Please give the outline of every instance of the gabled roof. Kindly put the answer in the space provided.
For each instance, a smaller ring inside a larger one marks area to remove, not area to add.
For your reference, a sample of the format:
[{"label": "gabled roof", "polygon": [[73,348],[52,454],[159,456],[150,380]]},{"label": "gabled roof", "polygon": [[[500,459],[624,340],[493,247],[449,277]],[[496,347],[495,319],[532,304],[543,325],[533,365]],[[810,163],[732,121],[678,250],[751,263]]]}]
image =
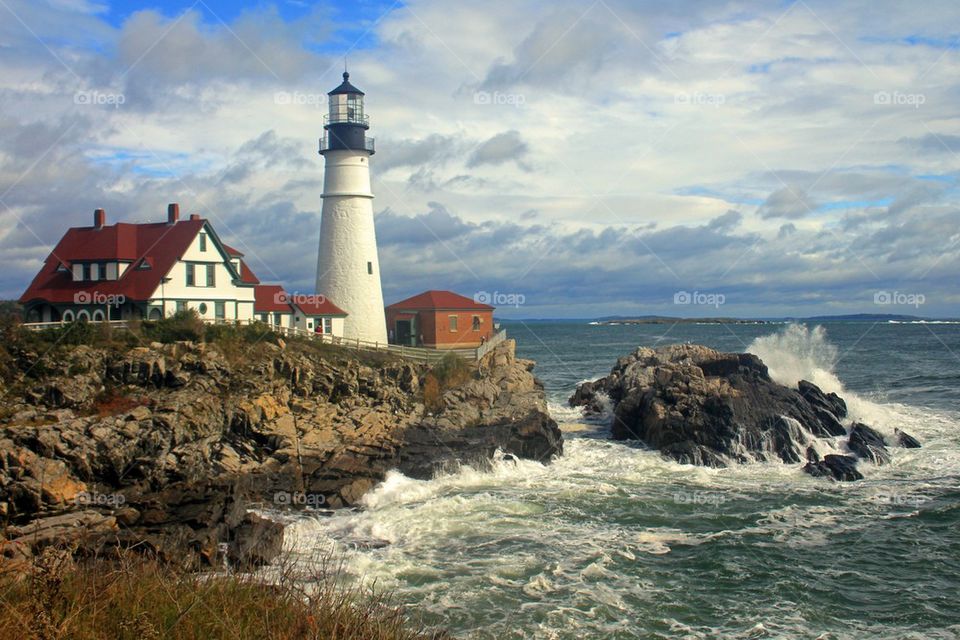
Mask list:
[{"label": "gabled roof", "polygon": [[223,249],[227,252],[230,257],[242,257],[245,255],[238,250],[230,246],[225,243],[222,243]]},{"label": "gabled roof", "polygon": [[[186,251],[206,222],[199,218],[179,221],[173,224],[163,222],[138,224],[122,223],[100,227],[75,227],[68,230],[45,261],[42,268],[19,300],[24,303],[37,299],[58,303],[74,303],[78,294],[95,292],[99,295],[121,295],[130,300],[146,300],[152,295],[171,268]],[[95,262],[99,261],[132,263],[118,280],[106,280],[74,282],[69,267],[76,262]],[[68,270],[57,270],[61,262]],[[151,268],[138,268],[144,262]]]},{"label": "gabled roof", "polygon": [[299,295],[294,295],[291,300],[292,304],[307,316],[348,316],[347,312],[341,309],[324,296],[316,295],[309,296]]},{"label": "gabled roof", "polygon": [[422,293],[390,305],[386,309],[393,310],[455,310],[488,311],[495,310],[492,306],[476,302],[469,298],[450,291],[440,290],[429,290]]},{"label": "gabled roof", "polygon": [[241,259],[240,262],[240,270],[241,282],[248,284],[252,284],[256,285],[261,283],[258,277],[254,274],[245,261]]},{"label": "gabled roof", "polygon": [[255,299],[254,308],[255,312],[262,313],[271,313],[275,312],[286,313],[292,313],[293,309],[288,301],[289,298],[281,285],[262,285],[258,284],[254,289]]}]

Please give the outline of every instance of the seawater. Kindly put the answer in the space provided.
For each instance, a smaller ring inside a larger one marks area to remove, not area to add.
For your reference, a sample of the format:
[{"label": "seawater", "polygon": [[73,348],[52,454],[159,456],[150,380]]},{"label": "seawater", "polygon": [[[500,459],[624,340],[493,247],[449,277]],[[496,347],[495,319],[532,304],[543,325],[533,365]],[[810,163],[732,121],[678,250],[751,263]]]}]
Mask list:
[{"label": "seawater", "polygon": [[[956,638],[960,636],[960,419],[957,402],[960,391],[960,326],[881,323],[827,323],[820,325],[590,325],[585,322],[504,322],[522,357],[536,359],[554,416],[566,431],[565,455],[551,464],[499,460],[485,473],[470,468],[426,482],[393,473],[364,499],[364,509],[327,516],[302,516],[289,526],[286,544],[291,553],[306,560],[328,552],[342,558],[346,579],[388,590],[415,615],[462,638]],[[846,398],[853,419],[865,421],[889,436],[899,427],[923,441],[921,450],[893,449],[892,463],[879,467],[861,462],[864,482],[835,483],[806,476],[797,465],[761,462],[717,470],[680,465],[636,444],[609,441],[604,421],[588,422],[565,402],[577,382],[607,374],[618,357],[638,347],[694,342],[729,351],[750,351],[762,357],[776,380],[791,385],[804,378]]]}]

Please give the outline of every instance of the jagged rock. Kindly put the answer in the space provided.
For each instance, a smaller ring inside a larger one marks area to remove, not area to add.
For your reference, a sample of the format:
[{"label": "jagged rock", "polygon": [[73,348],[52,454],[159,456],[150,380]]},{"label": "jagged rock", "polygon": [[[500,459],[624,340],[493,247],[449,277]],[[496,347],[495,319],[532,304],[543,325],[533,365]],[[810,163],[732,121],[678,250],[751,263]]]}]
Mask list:
[{"label": "jagged rock", "polygon": [[[498,449],[545,462],[562,452],[562,434],[548,414],[542,388],[530,372],[533,363],[516,359],[514,341],[505,341],[483,359],[480,377],[446,393],[444,409],[428,418],[420,398],[420,381],[426,373],[424,366],[398,360],[380,364],[362,363],[355,354],[321,353],[304,344],[260,344],[246,352],[240,361],[226,359],[215,344],[154,344],[118,352],[86,348],[67,351],[24,398],[10,398],[11,404],[28,401],[39,406],[18,408],[0,428],[0,514],[8,524],[53,532],[42,540],[76,540],[74,529],[88,528],[95,535],[81,547],[94,554],[101,542],[151,552],[161,558],[181,558],[189,554],[219,567],[223,544],[231,561],[243,565],[268,563],[279,551],[282,538],[277,525],[248,514],[249,506],[330,508],[354,505],[393,468],[416,469],[421,478],[436,468],[491,458]],[[119,409],[112,416],[90,411],[105,387]],[[64,521],[45,521],[51,511],[64,512]],[[29,367],[32,360],[24,357],[17,366]],[[75,499],[83,491],[90,499]]]},{"label": "jagged rock", "polygon": [[849,434],[848,449],[860,458],[866,458],[879,465],[890,461],[890,455],[883,437],[879,432],[864,424],[858,422],[853,425]]},{"label": "jagged rock", "polygon": [[615,409],[610,433],[614,439],[638,439],[679,462],[711,466],[725,466],[729,461],[770,460],[798,463],[813,436],[840,436],[846,432],[839,419],[847,414],[845,402],[834,394],[826,394],[812,383],[803,380],[795,390],[773,382],[764,363],[752,354],[723,353],[698,345],[673,345],[656,349],[642,348],[619,359],[608,377],[580,385],[569,402],[599,408],[601,392],[609,397]]},{"label": "jagged rock", "polygon": [[284,529],[282,524],[268,519],[254,513],[247,513],[239,526],[233,530],[233,539],[228,549],[228,558],[231,562],[240,567],[260,566],[267,564],[279,555],[282,550]]},{"label": "jagged rock", "polygon": [[819,419],[812,422],[811,429],[816,435],[825,436],[843,436],[846,432],[839,419],[846,416],[847,410],[845,402],[834,393],[824,394],[815,384],[801,379],[798,384],[798,391]]},{"label": "jagged rock", "polygon": [[906,448],[921,448],[921,442],[906,432],[896,429],[895,432],[899,446]]},{"label": "jagged rock", "polygon": [[840,481],[853,481],[863,479],[863,475],[856,469],[856,458],[849,456],[830,454],[825,456],[822,460],[816,462],[810,461],[803,467],[803,471],[815,477],[828,477]]}]

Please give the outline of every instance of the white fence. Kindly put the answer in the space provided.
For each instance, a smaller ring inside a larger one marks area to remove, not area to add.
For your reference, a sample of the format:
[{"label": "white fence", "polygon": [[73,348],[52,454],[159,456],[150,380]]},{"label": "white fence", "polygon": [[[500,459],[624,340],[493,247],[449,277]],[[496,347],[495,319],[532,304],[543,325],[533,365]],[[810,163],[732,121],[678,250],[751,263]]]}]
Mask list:
[{"label": "white fence", "polygon": [[[348,349],[391,353],[407,359],[428,364],[435,363],[441,360],[448,354],[453,353],[469,361],[478,362],[481,358],[506,339],[506,329],[500,330],[478,348],[438,349],[397,345],[353,339],[349,339],[329,334],[321,334],[297,328],[276,326],[268,323],[262,323],[272,331],[281,335],[311,339]],[[68,323],[58,322],[42,322],[38,323],[24,323],[24,327],[31,330],[43,330],[63,327]],[[128,321],[124,320],[115,321],[87,321],[91,324],[107,325],[112,328],[124,330],[128,328]],[[234,325],[255,324],[260,321],[214,320],[203,320],[209,324],[219,324]]]}]

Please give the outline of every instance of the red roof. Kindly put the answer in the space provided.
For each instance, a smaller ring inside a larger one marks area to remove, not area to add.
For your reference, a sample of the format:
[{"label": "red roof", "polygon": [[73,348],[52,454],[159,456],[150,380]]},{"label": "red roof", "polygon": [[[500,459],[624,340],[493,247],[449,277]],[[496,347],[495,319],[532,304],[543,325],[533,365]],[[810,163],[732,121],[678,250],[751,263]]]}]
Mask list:
[{"label": "red roof", "polygon": [[[96,293],[100,295],[122,295],[130,300],[146,300],[156,291],[162,279],[185,252],[205,224],[203,219],[189,219],[172,224],[162,223],[150,223],[140,224],[118,223],[100,228],[92,227],[70,228],[47,258],[42,268],[19,300],[23,303],[38,299],[56,303],[74,303],[78,293]],[[118,261],[131,263],[119,280],[73,281],[70,267],[73,262],[93,262],[98,261]],[[56,269],[61,263],[67,268],[64,272]],[[142,263],[151,268],[140,268]]]},{"label": "red roof", "polygon": [[241,258],[240,263],[240,270],[241,282],[248,284],[253,284],[255,285],[260,284],[260,281],[245,262]]},{"label": "red roof", "polygon": [[292,313],[293,310],[288,301],[288,295],[280,285],[258,285],[254,287],[255,301],[254,306],[255,312],[269,312]]},{"label": "red roof", "polygon": [[494,307],[476,302],[474,300],[450,291],[438,290],[430,290],[390,305],[386,308],[393,310],[432,310],[436,309],[453,310],[478,310],[493,311]]},{"label": "red roof", "polygon": [[289,298],[291,303],[307,316],[345,316],[349,314],[338,307],[326,297],[318,294],[313,295],[295,294]]},{"label": "red roof", "polygon": [[236,249],[224,243],[221,243],[224,249],[230,257],[242,257],[245,255]]}]

